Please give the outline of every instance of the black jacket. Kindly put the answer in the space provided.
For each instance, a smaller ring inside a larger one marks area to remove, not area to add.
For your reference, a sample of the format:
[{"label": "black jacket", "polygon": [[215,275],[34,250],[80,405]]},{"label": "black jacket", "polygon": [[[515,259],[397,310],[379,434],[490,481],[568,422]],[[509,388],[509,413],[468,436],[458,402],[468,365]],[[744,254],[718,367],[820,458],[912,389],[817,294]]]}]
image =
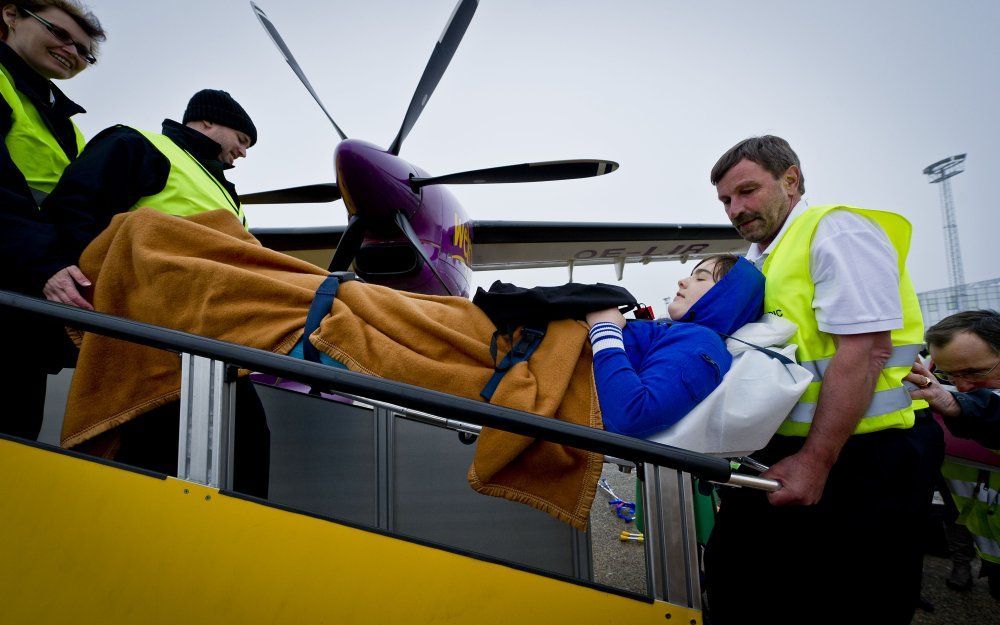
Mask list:
[{"label": "black jacket", "polygon": [[[46,279],[51,275],[50,266],[41,264],[55,243],[55,236],[51,227],[44,222],[23,175],[14,163],[4,141],[0,140],[0,237],[0,266],[4,267],[0,275],[0,287],[38,296]],[[38,74],[4,43],[0,42],[0,62],[10,75],[16,90],[27,96],[38,111],[49,130],[71,160],[77,156],[76,136],[70,117],[86,111],[70,100],[50,81]],[[4,99],[0,97],[0,137],[5,137],[13,125],[12,110]]]},{"label": "black jacket", "polygon": [[1000,449],[1000,396],[997,391],[989,389],[979,389],[965,393],[952,392],[961,409],[961,414],[956,418],[943,418],[945,425],[956,437],[971,439],[990,449]]},{"label": "black jacket", "polygon": [[[54,224],[59,244],[50,257],[50,264],[58,269],[77,263],[80,255],[87,245],[105,229],[114,215],[130,210],[141,198],[159,193],[165,187],[171,166],[166,156],[138,131],[129,127],[118,125],[104,130],[92,139],[74,163],[66,169],[57,186],[43,203],[43,214]],[[219,144],[198,131],[168,119],[163,122],[162,133],[193,155],[227,190],[238,203],[235,187],[224,178],[223,170],[229,168],[217,158],[222,149]]]}]

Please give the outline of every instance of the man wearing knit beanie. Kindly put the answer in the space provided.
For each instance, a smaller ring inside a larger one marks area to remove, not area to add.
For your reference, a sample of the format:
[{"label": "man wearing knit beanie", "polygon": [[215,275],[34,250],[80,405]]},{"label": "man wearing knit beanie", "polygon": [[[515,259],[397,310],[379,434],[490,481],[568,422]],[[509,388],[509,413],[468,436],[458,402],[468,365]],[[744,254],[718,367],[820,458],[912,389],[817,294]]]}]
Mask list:
[{"label": "man wearing knit beanie", "polygon": [[[42,212],[57,229],[60,247],[49,251],[44,260],[51,276],[42,291],[48,299],[85,308],[92,308],[78,288],[91,283],[76,265],[84,248],[106,228],[114,215],[146,206],[179,217],[222,209],[246,226],[246,221],[235,187],[223,175],[257,141],[257,130],[246,111],[226,91],[207,89],[196,92],[184,111],[182,124],[166,118],[159,134],[118,124],[101,132],[90,141],[42,204]],[[237,430],[233,487],[241,492],[266,498],[268,483],[269,434],[261,405],[249,384],[237,383]],[[118,457],[140,467],[176,475],[177,436],[149,434],[170,421],[177,428],[176,405],[165,408],[166,416],[148,417],[123,434]]]},{"label": "man wearing knit beanie", "polygon": [[169,214],[184,216],[223,208],[247,225],[234,185],[225,178],[224,170],[231,168],[257,140],[257,129],[243,107],[226,90],[202,89],[190,98],[180,123],[170,119],[164,120],[161,133],[156,133],[119,125],[104,130],[91,140],[45,201],[42,210],[56,223],[62,248],[52,252],[51,263],[54,269],[70,268],[70,275],[61,277],[55,271],[44,292],[51,300],[86,307],[86,302],[75,294],[74,282],[80,283],[72,269],[83,250],[107,226],[114,215],[141,207],[150,207]]},{"label": "man wearing knit beanie", "polygon": [[205,89],[194,94],[188,104],[183,117],[182,123],[199,131],[216,141],[222,148],[219,160],[230,165],[238,158],[246,155],[246,149],[255,144],[257,139],[257,130],[247,113],[226,91]]}]

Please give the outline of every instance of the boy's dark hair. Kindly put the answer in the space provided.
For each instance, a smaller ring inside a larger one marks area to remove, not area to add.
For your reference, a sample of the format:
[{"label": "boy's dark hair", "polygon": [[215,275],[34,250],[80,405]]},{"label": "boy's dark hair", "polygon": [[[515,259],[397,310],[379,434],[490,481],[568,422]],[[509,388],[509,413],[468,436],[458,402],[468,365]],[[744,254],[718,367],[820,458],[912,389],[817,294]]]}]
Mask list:
[{"label": "boy's dark hair", "polygon": [[694,269],[709,261],[716,261],[712,274],[713,280],[717,283],[734,267],[739,257],[733,254],[725,253],[727,254],[718,254],[707,257],[703,259],[696,265]]},{"label": "boy's dark hair", "polygon": [[712,169],[710,177],[713,187],[725,176],[727,172],[744,159],[756,163],[773,175],[777,179],[781,177],[790,166],[795,165],[799,171],[799,181],[798,190],[800,194],[805,194],[804,177],[798,157],[787,141],[782,138],[771,135],[766,135],[759,137],[752,137],[744,140],[729,149],[717,162]]}]

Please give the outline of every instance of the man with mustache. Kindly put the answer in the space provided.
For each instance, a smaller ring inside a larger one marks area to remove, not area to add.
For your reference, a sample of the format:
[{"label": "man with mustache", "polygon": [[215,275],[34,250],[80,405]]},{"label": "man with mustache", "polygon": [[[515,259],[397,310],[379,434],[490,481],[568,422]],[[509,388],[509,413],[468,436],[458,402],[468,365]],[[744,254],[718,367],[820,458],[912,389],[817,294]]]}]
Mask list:
[{"label": "man with mustache", "polygon": [[743,140],[720,158],[710,176],[731,222],[751,245],[747,257],[766,274],[765,310],[793,321],[799,327],[791,342],[798,346],[797,360],[814,374],[814,380],[772,440],[754,458],[771,467],[763,476],[781,481],[782,489],[770,494],[724,489],[721,508],[705,559],[709,608],[713,623],[860,622],[909,624],[919,598],[922,557],[917,531],[929,507],[933,472],[924,456],[940,452],[940,441],[927,443],[915,423],[914,405],[902,383],[922,343],[922,321],[918,302],[905,267],[910,224],[897,214],[845,206],[808,206],[802,197],[805,187],[800,161],[786,140],[771,135]]}]

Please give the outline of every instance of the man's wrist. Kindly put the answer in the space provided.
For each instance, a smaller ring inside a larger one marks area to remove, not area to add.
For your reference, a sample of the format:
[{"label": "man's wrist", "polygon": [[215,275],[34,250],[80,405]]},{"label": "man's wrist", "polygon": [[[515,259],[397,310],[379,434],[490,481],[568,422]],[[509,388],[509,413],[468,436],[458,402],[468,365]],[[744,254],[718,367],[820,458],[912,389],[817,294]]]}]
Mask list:
[{"label": "man's wrist", "polygon": [[825,441],[821,442],[807,438],[806,442],[799,453],[812,465],[821,470],[829,472],[839,456],[840,447],[834,448]]},{"label": "man's wrist", "polygon": [[957,401],[956,394],[949,391],[944,391],[940,405],[936,407],[939,414],[948,418],[957,418],[961,416],[962,411],[960,403]]}]

